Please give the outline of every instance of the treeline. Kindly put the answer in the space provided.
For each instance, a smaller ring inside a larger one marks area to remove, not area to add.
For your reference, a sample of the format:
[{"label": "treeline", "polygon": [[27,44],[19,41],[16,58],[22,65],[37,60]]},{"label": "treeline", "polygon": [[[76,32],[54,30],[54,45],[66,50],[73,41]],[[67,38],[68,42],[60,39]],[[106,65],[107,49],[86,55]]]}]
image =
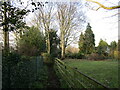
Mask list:
[{"label": "treeline", "polygon": [[79,52],[74,53],[70,53],[73,51],[69,52],[67,52],[66,55],[67,58],[74,58],[83,59],[81,58],[90,59],[98,60],[103,59],[110,59],[110,58],[114,59],[118,59],[118,53],[119,55],[118,47],[118,43],[120,43],[120,41],[117,43],[116,41],[112,41],[110,44],[110,45],[104,40],[100,39],[99,43],[97,47],[95,45],[95,36],[93,32],[89,23],[88,24],[86,28],[86,30],[84,34],[82,33],[80,34],[79,43],[78,41],[79,48]]},{"label": "treeline", "polygon": [[[0,2],[1,6],[2,15],[3,15],[0,26],[3,27],[4,37],[4,50],[12,52],[11,51],[9,47],[9,32],[13,32],[16,36],[16,50],[19,54],[29,56],[33,56],[42,55],[42,53],[46,53],[52,56],[57,57],[61,57],[63,60],[65,57],[65,51],[67,46],[72,42],[73,42],[76,37],[75,32],[76,34],[76,28],[81,26],[80,25],[79,23],[84,23],[79,19],[85,19],[82,10],[77,11],[78,4],[76,3],[69,3],[71,4],[65,3],[49,3],[35,2],[31,1],[31,5],[35,7],[30,10],[28,9],[22,9],[18,6],[19,7],[15,7],[12,3],[12,0],[9,1],[11,2]],[[117,52],[117,43],[112,41],[112,45],[108,45],[106,41],[102,40],[100,42],[98,46],[99,47],[95,47],[95,38],[94,40],[95,35],[94,35],[92,30],[90,24],[88,24],[85,33],[81,33],[80,38],[78,43],[79,45],[79,52],[78,54],[73,56],[74,57],[84,58],[89,57],[89,55],[95,54],[95,55],[115,57],[115,56]],[[27,26],[25,21],[23,19],[30,13],[34,13],[35,17],[33,21],[34,25],[30,27]],[[58,25],[57,30],[53,28],[56,20]],[[21,2],[14,2],[21,5],[23,3]],[[58,30],[60,32],[59,38],[57,35]],[[54,12],[54,13],[51,12],[55,11]],[[80,17],[77,16],[82,16]]]},{"label": "treeline", "polygon": [[[78,5],[78,3],[73,3],[47,2],[40,2],[31,0],[31,1],[27,4],[31,6],[31,8],[26,8],[29,6],[25,6],[24,8],[24,2],[18,1],[9,0],[9,2],[1,1],[0,4],[1,6],[2,20],[0,20],[0,26],[1,26],[4,33],[4,50],[8,51],[12,51],[11,50],[9,47],[9,33],[12,32],[16,35],[16,42],[17,40],[16,48],[17,46],[16,51],[22,54],[30,56],[38,55],[44,53],[48,54],[48,56],[50,55],[54,56],[53,53],[58,53],[56,54],[59,58],[60,56],[63,60],[65,57],[65,51],[66,47],[72,43],[77,37],[76,36],[77,28],[81,27],[85,20],[85,16],[81,8],[82,4],[81,1]],[[27,19],[30,17],[26,17],[32,13],[34,16],[35,17],[31,19],[31,27],[27,26],[25,19],[26,18]],[[59,32],[59,37],[57,36],[56,32]],[[80,7],[80,9],[79,10],[76,8]],[[12,3],[14,2],[15,4]]]}]

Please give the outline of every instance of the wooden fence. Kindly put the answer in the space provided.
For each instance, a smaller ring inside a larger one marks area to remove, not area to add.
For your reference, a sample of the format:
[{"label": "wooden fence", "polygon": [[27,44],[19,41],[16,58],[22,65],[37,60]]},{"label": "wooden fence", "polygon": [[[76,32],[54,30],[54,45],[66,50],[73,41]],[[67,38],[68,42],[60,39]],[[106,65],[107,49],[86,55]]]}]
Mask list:
[{"label": "wooden fence", "polygon": [[57,59],[55,59],[55,65],[54,63],[55,70],[59,77],[60,78],[62,79],[69,88],[108,88],[108,87],[104,85],[92,78],[86,75],[74,68],[72,68],[69,66],[65,64],[61,60]]}]

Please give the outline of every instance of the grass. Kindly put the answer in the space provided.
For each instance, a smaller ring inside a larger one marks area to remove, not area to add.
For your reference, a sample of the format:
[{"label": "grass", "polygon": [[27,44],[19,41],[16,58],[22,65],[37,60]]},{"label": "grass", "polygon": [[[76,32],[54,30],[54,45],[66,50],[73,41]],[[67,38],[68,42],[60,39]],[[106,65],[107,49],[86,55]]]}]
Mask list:
[{"label": "grass", "polygon": [[111,88],[118,88],[118,62],[117,60],[113,60],[97,61],[82,60],[68,59],[67,59],[63,61],[65,62],[65,63],[70,66],[74,68],[77,67],[78,70],[95,79],[105,85]]}]

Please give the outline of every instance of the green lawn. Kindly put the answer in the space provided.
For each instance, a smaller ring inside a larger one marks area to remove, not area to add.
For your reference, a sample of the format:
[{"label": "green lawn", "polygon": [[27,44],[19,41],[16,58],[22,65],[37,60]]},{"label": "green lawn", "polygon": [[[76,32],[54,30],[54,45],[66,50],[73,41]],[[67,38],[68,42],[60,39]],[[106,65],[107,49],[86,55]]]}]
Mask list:
[{"label": "green lawn", "polygon": [[118,61],[114,60],[97,61],[81,60],[69,59],[67,59],[63,61],[68,65],[72,67],[77,67],[79,71],[80,71],[93,78],[106,85],[107,86],[109,86],[111,88],[118,88]]}]

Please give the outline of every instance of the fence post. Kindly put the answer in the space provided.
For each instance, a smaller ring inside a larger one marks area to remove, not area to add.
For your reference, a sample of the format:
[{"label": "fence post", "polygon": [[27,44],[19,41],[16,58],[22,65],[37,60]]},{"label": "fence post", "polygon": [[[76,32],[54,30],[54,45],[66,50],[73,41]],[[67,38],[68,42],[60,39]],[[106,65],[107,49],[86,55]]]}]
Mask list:
[{"label": "fence post", "polygon": [[2,89],[2,43],[0,43],[0,90]]}]

